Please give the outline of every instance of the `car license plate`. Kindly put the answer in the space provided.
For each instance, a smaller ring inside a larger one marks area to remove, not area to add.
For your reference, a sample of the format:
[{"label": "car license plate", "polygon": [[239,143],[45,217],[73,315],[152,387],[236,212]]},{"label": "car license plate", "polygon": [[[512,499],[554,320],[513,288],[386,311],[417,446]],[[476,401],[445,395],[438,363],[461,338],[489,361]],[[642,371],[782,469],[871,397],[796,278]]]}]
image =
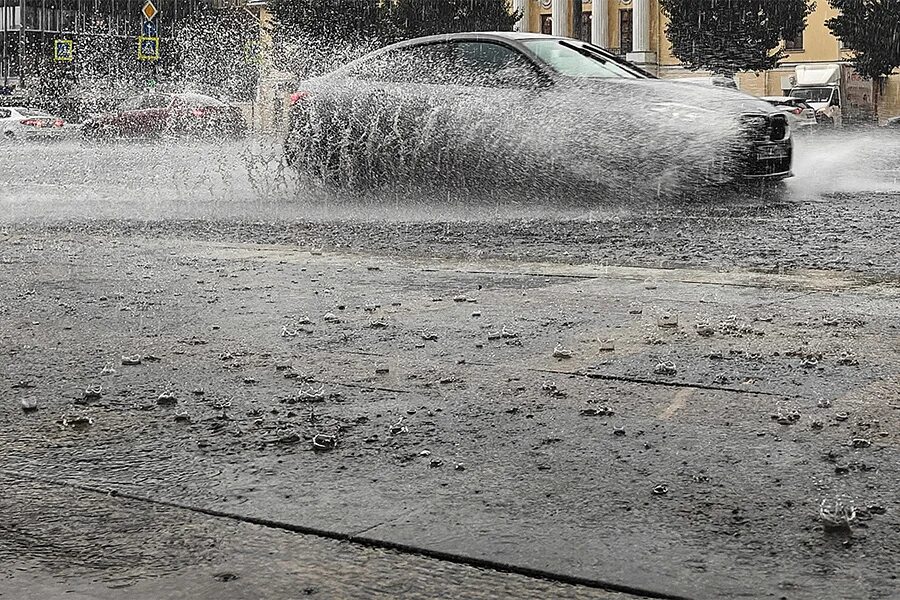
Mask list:
[{"label": "car license plate", "polygon": [[757,160],[772,160],[784,158],[787,154],[785,149],[783,147],[776,145],[769,146],[761,146],[757,147]]}]

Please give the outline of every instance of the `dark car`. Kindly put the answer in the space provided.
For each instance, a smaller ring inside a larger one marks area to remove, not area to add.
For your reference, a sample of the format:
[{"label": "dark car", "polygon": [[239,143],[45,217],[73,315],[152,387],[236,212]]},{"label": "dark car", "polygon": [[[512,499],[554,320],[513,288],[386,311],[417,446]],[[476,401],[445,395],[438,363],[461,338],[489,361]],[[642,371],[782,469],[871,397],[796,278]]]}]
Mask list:
[{"label": "dark car", "polygon": [[156,137],[164,135],[204,134],[219,135],[243,135],[246,131],[246,125],[240,109],[206,95],[189,93],[147,93],[124,101],[115,110],[91,117],[83,123],[82,132],[85,137]]},{"label": "dark car", "polygon": [[786,116],[771,105],[734,90],[675,83],[659,79],[596,46],[576,40],[538,34],[493,32],[440,35],[405,41],[371,53],[327,75],[304,81],[291,97],[291,128],[284,145],[287,162],[303,172],[335,182],[365,183],[374,178],[454,177],[477,170],[495,180],[537,177],[543,181],[575,175],[608,187],[634,191],[637,186],[683,186],[702,180],[718,183],[746,179],[780,180],[791,175],[792,141]]}]

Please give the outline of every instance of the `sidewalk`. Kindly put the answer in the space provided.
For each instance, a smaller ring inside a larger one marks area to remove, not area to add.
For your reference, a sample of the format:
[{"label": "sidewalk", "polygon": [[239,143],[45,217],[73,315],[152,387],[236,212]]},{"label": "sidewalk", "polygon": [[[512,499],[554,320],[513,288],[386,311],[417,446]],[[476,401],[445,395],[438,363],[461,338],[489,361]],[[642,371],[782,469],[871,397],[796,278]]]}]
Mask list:
[{"label": "sidewalk", "polygon": [[[898,473],[897,288],[829,272],[780,275],[379,257],[305,252],[290,246],[233,245],[132,238],[25,239],[7,249],[2,277],[2,363],[3,472],[33,475],[345,536],[362,544],[384,544],[690,598],[757,597],[821,598],[822,590],[842,599],[888,597],[896,590],[894,557],[900,548],[895,483]],[[858,513],[851,532],[827,532],[819,517],[820,502],[838,497],[855,502]],[[165,530],[173,547],[189,538],[191,529],[120,519],[123,544],[144,548],[146,531]],[[62,520],[50,530],[49,555],[70,555],[56,540],[68,532]],[[20,532],[37,527],[37,514],[62,514],[60,507],[13,520]],[[109,510],[92,502],[88,515],[106,521]],[[298,563],[326,569],[331,559],[297,559]],[[18,401],[37,401],[40,410],[24,415]],[[122,365],[122,355],[144,356],[141,366]],[[156,565],[150,553],[135,564]]]}]

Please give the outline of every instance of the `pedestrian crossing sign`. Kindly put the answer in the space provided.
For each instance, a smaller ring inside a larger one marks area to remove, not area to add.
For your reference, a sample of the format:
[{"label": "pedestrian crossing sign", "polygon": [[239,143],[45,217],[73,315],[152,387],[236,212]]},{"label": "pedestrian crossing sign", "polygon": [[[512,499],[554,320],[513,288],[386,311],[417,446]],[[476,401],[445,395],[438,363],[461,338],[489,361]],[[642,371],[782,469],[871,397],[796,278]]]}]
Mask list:
[{"label": "pedestrian crossing sign", "polygon": [[62,61],[69,62],[73,60],[73,41],[65,39],[54,39],[54,57],[56,61]]},{"label": "pedestrian crossing sign", "polygon": [[138,56],[139,60],[159,60],[159,37],[150,37],[140,36],[138,39]]}]

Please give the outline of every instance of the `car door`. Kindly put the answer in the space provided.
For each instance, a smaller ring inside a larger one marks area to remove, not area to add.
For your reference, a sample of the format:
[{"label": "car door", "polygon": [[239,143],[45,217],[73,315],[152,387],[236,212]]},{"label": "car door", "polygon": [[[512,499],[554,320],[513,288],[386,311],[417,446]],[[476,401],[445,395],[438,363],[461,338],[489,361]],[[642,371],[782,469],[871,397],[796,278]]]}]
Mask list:
[{"label": "car door", "polygon": [[448,43],[432,43],[395,48],[355,63],[340,73],[340,84],[318,89],[312,95],[318,99],[310,106],[321,107],[315,120],[323,120],[322,135],[339,132],[340,138],[330,140],[329,146],[338,150],[346,175],[362,178],[388,176],[399,177],[411,174],[423,156],[422,147],[432,130],[425,126],[432,109],[430,88],[447,83],[448,75],[442,71],[447,67]]},{"label": "car door", "polygon": [[390,57],[390,70],[386,71],[374,90],[382,107],[380,128],[383,132],[386,149],[393,157],[391,166],[402,176],[423,176],[432,171],[440,172],[441,152],[449,149],[447,135],[453,126],[448,97],[450,88],[458,76],[451,57],[452,43],[438,42],[418,45],[400,49]]},{"label": "car door", "polygon": [[126,100],[121,103],[115,111],[105,115],[99,120],[103,128],[111,130],[121,135],[133,135],[137,128],[137,124],[144,100],[144,96],[137,96]]},{"label": "car door", "polygon": [[166,130],[170,114],[170,107],[172,103],[172,97],[164,94],[151,93],[144,96],[140,109],[133,114],[132,119],[133,134],[141,136],[157,136]]},{"label": "car door", "polygon": [[455,140],[457,169],[461,169],[477,177],[480,170],[483,175],[518,177],[517,168],[524,165],[523,157],[533,153],[530,145],[533,141],[528,133],[534,131],[544,111],[540,107],[540,99],[548,83],[535,63],[515,47],[495,40],[459,40],[453,42],[450,56],[451,70],[455,75],[453,81],[442,89],[447,101],[456,108],[451,112],[454,120],[448,127],[463,139]]},{"label": "car door", "polygon": [[[440,179],[474,170],[488,152],[500,151],[503,142],[515,142],[515,128],[510,126],[524,103],[532,103],[538,88],[539,74],[536,65],[514,47],[494,41],[464,40],[447,40],[399,48],[383,55],[381,67],[372,74],[366,93],[377,109],[369,122],[376,123],[383,151],[381,155],[391,157],[390,169],[403,176],[422,176],[429,174]],[[508,159],[508,154],[491,157]]]}]

